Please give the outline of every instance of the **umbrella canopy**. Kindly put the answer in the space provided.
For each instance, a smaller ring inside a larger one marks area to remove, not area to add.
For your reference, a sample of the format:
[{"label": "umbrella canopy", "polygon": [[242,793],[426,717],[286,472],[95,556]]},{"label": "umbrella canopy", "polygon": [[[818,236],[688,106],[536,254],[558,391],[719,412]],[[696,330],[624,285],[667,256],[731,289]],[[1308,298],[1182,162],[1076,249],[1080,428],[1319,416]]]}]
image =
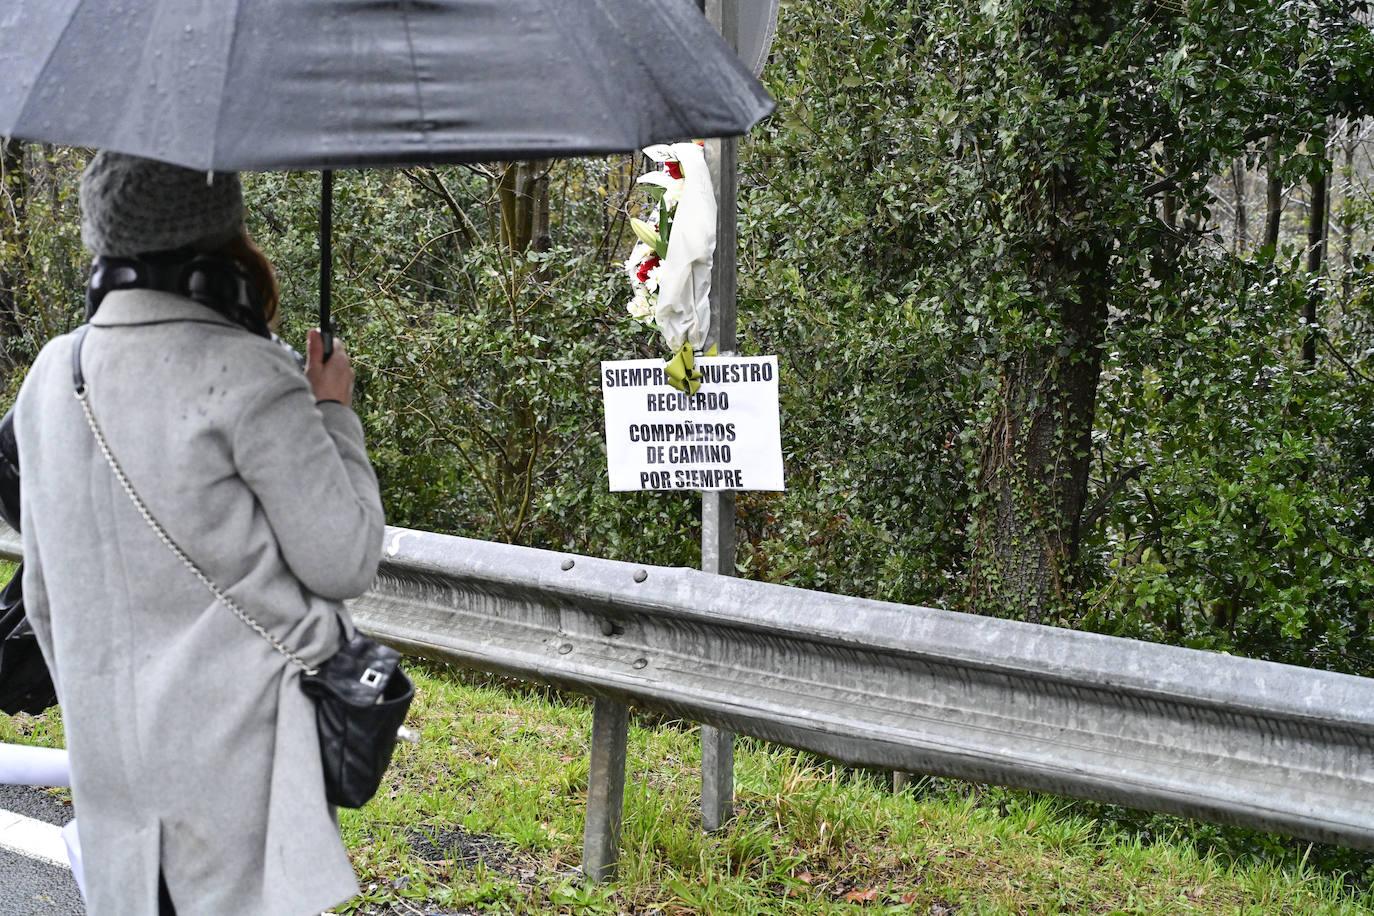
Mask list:
[{"label": "umbrella canopy", "polygon": [[658,141],[740,135],[773,110],[773,100],[689,0],[234,0],[5,0],[0,21],[0,136],[118,151],[208,171],[322,169],[320,315],[326,356],[332,352],[330,313],[331,169],[350,166],[427,164],[556,157],[632,151]]},{"label": "umbrella canopy", "polygon": [[773,109],[770,96],[688,0],[179,0],[7,0],[0,12],[0,135],[36,141],[110,149],[205,170],[306,169],[521,159],[631,151],[659,141],[742,134]]}]

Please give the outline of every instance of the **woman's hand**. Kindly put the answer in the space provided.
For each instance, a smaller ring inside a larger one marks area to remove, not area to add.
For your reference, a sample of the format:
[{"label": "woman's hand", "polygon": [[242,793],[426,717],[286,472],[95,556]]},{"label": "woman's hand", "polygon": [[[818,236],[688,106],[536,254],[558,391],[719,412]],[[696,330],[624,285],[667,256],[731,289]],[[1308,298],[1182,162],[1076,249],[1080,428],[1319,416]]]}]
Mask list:
[{"label": "woman's hand", "polygon": [[353,388],[355,378],[349,357],[343,344],[336,337],[332,357],[324,362],[324,347],[321,332],[317,329],[311,329],[308,334],[306,376],[317,401],[336,401],[351,408]]}]

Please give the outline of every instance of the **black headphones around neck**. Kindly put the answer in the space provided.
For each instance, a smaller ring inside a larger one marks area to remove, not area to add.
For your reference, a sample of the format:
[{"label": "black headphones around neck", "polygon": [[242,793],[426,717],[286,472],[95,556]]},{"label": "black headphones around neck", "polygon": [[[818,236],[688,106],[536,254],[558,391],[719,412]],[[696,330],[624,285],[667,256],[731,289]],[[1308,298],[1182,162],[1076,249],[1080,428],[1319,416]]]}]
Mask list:
[{"label": "black headphones around neck", "polygon": [[216,311],[255,334],[271,339],[272,334],[264,316],[262,298],[246,272],[237,262],[227,257],[198,253],[190,248],[131,257],[99,256],[93,261],[86,296],[86,317],[89,322],[109,292],[130,289],[150,289],[185,296]]}]

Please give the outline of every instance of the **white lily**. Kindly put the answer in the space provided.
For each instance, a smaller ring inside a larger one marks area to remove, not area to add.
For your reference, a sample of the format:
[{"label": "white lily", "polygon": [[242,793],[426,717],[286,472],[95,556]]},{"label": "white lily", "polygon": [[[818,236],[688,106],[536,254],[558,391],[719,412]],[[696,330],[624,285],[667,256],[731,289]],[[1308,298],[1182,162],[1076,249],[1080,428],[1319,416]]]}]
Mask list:
[{"label": "white lily", "polygon": [[636,183],[658,186],[664,189],[664,199],[670,208],[675,208],[681,199],[686,179],[674,179],[664,171],[654,170],[639,177]]},{"label": "white lily", "polygon": [[663,242],[658,232],[657,226],[637,218],[630,218],[629,225],[640,242],[648,246],[656,253],[665,250]]}]

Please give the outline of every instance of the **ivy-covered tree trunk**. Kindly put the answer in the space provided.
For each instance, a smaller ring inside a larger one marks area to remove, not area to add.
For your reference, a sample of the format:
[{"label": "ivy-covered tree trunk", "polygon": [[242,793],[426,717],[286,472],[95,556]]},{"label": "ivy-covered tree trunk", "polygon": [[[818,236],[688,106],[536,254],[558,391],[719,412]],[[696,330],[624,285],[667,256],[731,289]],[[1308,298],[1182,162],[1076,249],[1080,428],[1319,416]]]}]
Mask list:
[{"label": "ivy-covered tree trunk", "polygon": [[[1055,617],[1070,601],[1069,583],[1078,552],[1081,520],[1087,500],[1093,424],[1105,335],[1115,224],[1100,222],[1117,205],[1109,188],[1125,143],[1140,142],[1102,134],[1093,112],[1116,91],[1089,65],[1124,22],[1109,5],[1069,2],[1022,6],[1009,51],[1042,82],[1046,110],[1021,123],[1018,147],[1031,151],[1018,171],[1006,176],[1013,206],[1001,219],[1015,234],[1015,260],[1022,273],[1020,298],[1007,313],[998,363],[999,388],[983,433],[972,533],[971,603],[976,610],[1038,622]],[[1175,209],[1175,196],[1166,193],[1165,210]]]},{"label": "ivy-covered tree trunk", "polygon": [[1072,569],[1078,554],[1081,522],[1087,498],[1092,435],[1106,324],[1105,251],[1097,250],[1079,258],[1055,257],[1047,266],[1043,287],[1053,299],[1050,335],[1041,346],[1029,348],[1004,364],[996,408],[983,437],[974,546],[973,606],[982,612],[1041,622],[1066,605]]}]

